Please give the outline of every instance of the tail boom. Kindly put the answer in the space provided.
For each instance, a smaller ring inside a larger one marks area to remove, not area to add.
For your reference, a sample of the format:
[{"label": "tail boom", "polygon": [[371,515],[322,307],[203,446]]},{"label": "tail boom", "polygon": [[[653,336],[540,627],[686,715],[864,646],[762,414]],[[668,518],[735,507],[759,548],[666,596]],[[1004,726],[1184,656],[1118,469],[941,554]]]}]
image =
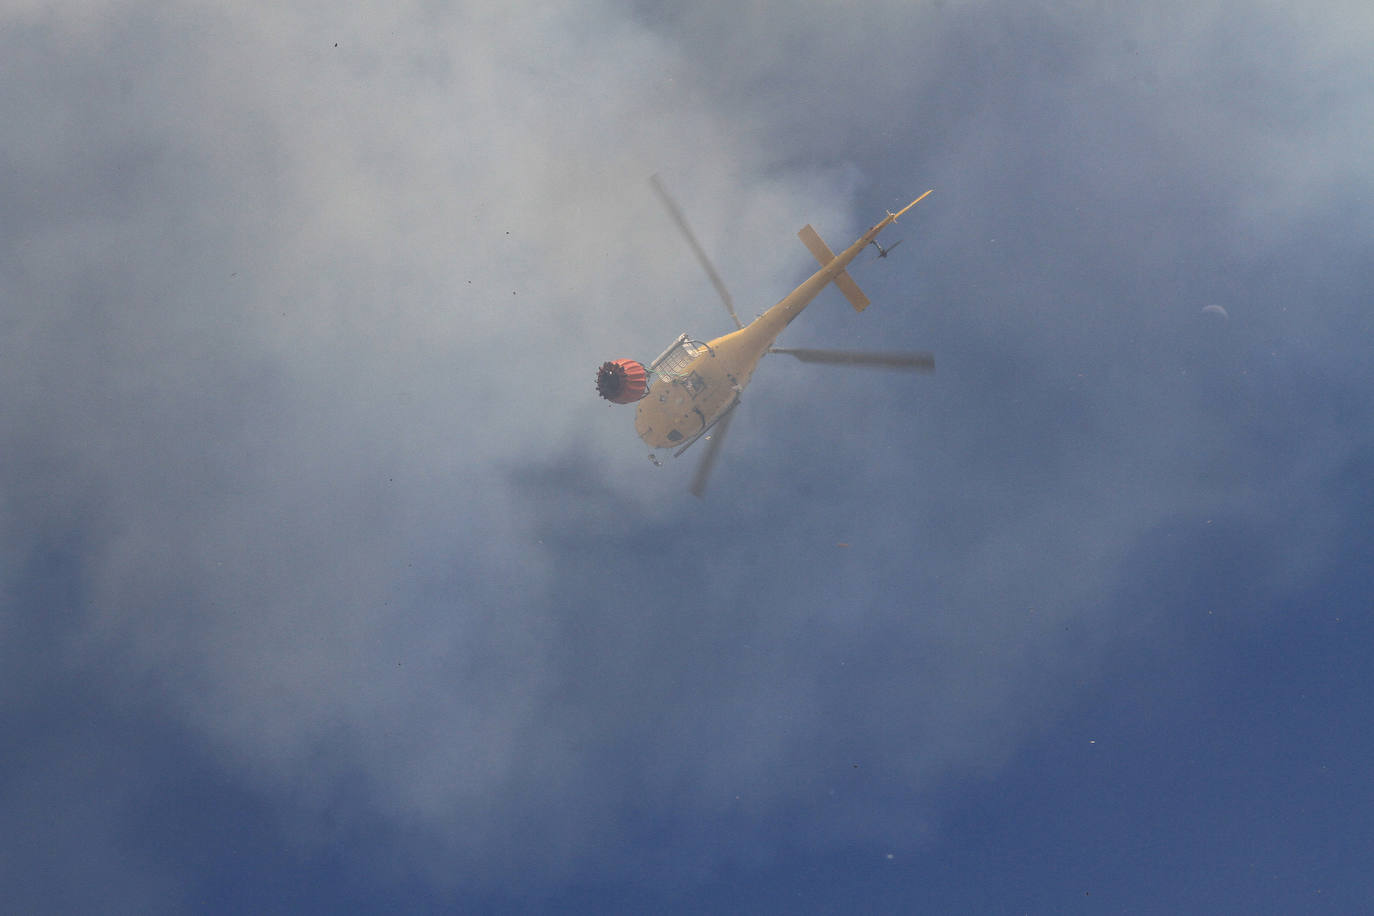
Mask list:
[{"label": "tail boom", "polygon": [[876,239],[881,230],[895,222],[928,196],[933,190],[929,190],[896,213],[889,211],[884,219],[874,226],[838,259],[810,224],[806,225],[798,232],[798,236],[822,268],[829,268],[834,270],[831,280],[851,304],[855,311],[862,312],[871,302],[858,286],[846,269],[856,255]]}]

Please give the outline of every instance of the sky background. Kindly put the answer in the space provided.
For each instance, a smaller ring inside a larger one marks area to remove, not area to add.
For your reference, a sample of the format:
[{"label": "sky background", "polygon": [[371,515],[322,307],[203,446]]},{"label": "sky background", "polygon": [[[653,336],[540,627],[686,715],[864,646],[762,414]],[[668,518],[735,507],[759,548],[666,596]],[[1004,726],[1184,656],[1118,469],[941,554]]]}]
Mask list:
[{"label": "sky background", "polygon": [[[1353,912],[1374,910],[1374,737],[1367,722],[1374,691],[1374,411],[1370,410],[1374,216],[1374,13],[1366,2],[1015,2],[489,3],[222,3],[0,2],[0,461],[0,890],[15,912]],[[938,374],[916,376],[765,360],[744,398],[703,503],[687,494],[694,454],[653,467],[627,409],[599,401],[592,382],[603,359],[653,357],[683,330],[709,340],[730,321],[646,180],[657,172],[676,196],[748,321],[814,269],[794,232],[809,221],[835,249],[929,187],[936,191],[883,237],[903,247],[852,272],[874,303],[860,316],[829,289],[779,339],[786,346],[934,350]]]}]

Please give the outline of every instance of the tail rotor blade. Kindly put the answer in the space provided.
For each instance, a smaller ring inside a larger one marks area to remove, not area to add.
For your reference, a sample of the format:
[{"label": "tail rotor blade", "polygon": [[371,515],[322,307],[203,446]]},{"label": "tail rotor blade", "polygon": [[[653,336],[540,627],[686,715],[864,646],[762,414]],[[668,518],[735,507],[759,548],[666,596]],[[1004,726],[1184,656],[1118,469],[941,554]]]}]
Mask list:
[{"label": "tail rotor blade", "polygon": [[702,457],[694,473],[690,486],[690,491],[698,500],[702,498],[709,478],[717,458],[734,413],[733,409],[719,420],[714,429],[707,444],[707,448]]},{"label": "tail rotor blade", "polygon": [[722,280],[694,235],[683,213],[669,193],[656,173],[650,179],[652,185],[692,249],[697,259],[708,275],[714,287],[721,298],[728,312],[738,328],[744,327],[735,311],[732,299]]},{"label": "tail rotor blade", "polygon": [[935,368],[935,358],[932,352],[894,352],[846,351],[823,349],[770,348],[768,352],[789,355],[803,362],[933,372]]}]

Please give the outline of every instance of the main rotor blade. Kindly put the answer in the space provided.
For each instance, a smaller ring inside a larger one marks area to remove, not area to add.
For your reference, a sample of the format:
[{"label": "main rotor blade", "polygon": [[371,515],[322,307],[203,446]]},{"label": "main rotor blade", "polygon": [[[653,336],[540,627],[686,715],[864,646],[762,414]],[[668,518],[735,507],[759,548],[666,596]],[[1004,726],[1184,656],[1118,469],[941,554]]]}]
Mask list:
[{"label": "main rotor blade", "polygon": [[699,499],[703,497],[707,482],[718,456],[722,444],[730,423],[734,415],[733,408],[717,422],[708,442],[707,447],[694,473],[690,486],[690,492]]},{"label": "main rotor blade", "polygon": [[790,355],[804,362],[924,371],[933,372],[935,368],[935,358],[932,352],[894,352],[846,351],[823,349],[770,348],[769,353]]},{"label": "main rotor blade", "polygon": [[735,311],[732,299],[719,275],[705,252],[700,245],[686,220],[685,216],[669,193],[656,173],[650,179],[652,185],[692,249],[699,262],[705,270],[738,329],[744,327]]}]

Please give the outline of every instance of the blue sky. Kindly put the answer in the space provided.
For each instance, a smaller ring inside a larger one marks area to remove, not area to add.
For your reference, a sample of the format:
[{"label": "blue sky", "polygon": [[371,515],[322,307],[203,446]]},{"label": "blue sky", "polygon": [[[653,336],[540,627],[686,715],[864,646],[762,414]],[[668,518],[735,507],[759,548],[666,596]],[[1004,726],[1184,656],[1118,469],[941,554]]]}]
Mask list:
[{"label": "blue sky", "polygon": [[[1374,442],[1369,365],[1374,95],[1365,64],[1374,18],[1362,3],[1167,3],[1136,14],[1098,5],[949,0],[916,5],[586,3],[565,12],[537,4],[293,4],[270,12],[128,2],[9,5],[0,34],[2,426],[0,681],[6,709],[0,887],[27,912],[1359,911],[1371,908],[1371,744]],[[829,290],[785,332],[784,345],[935,350],[939,373],[913,377],[766,360],[745,395],[704,503],[686,494],[693,454],[655,469],[634,434],[632,411],[599,401],[592,380],[603,359],[653,356],[682,331],[711,338],[730,322],[648,185],[657,172],[675,193],[747,320],[781,298],[812,269],[795,230],[809,221],[834,248],[929,187],[936,191],[884,237],[907,239],[891,258],[853,271],[874,304],[860,316]]]}]

